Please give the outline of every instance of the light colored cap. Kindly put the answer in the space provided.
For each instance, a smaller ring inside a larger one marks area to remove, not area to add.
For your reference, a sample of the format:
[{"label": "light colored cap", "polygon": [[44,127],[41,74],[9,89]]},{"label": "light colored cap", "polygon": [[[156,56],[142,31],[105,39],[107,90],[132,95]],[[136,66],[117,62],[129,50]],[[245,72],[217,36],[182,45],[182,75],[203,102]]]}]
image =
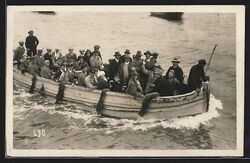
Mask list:
[{"label": "light colored cap", "polygon": [[98,71],[97,76],[98,77],[105,76],[105,72],[103,71]]}]

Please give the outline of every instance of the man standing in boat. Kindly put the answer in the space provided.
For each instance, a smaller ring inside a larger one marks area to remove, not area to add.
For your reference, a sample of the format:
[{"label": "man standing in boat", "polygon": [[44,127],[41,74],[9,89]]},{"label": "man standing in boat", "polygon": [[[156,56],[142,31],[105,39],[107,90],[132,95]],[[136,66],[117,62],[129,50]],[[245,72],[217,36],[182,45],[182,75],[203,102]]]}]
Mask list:
[{"label": "man standing in boat", "polygon": [[174,72],[176,79],[179,79],[177,80],[181,83],[183,83],[183,78],[184,80],[183,75],[183,71],[181,67],[180,68],[178,64],[181,62],[176,58],[175,58],[171,61],[173,64],[173,66],[169,67],[169,68],[165,76],[166,78],[170,75],[168,75],[170,71],[170,70],[174,70]]},{"label": "man standing in boat", "polygon": [[209,78],[210,77],[206,76],[205,77],[204,68],[206,64],[206,60],[205,59],[201,59],[197,62],[199,63],[195,65],[191,68],[189,75],[188,82],[188,87],[190,91],[197,90],[201,89],[202,81],[205,82],[209,80]]},{"label": "man standing in boat", "polygon": [[35,55],[36,55],[37,51],[37,47],[39,43],[39,41],[36,36],[32,35],[35,33],[33,32],[35,31],[31,30],[27,33],[30,35],[26,37],[25,46],[27,50],[27,55],[31,57]]}]

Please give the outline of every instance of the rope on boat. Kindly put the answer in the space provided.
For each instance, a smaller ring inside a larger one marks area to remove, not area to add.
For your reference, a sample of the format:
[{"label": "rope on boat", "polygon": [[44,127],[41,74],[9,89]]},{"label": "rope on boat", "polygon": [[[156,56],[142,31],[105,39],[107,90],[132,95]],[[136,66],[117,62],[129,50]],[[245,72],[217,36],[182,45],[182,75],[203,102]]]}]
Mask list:
[{"label": "rope on boat", "polygon": [[157,98],[159,95],[159,93],[155,92],[147,94],[143,97],[143,98],[141,110],[137,113],[142,117],[146,114],[150,104],[151,103],[153,99]]},{"label": "rope on boat", "polygon": [[104,108],[104,103],[106,95],[106,92],[110,90],[108,89],[103,89],[100,95],[100,97],[96,107],[96,110],[97,114],[101,114]]},{"label": "rope on boat", "polygon": [[31,79],[32,83],[29,89],[29,93],[33,93],[36,85],[36,81],[37,79],[36,75],[33,75],[32,80]]},{"label": "rope on boat", "polygon": [[65,83],[63,82],[61,82],[59,83],[58,92],[56,96],[56,103],[55,101],[56,104],[60,102],[63,98],[64,97]]},{"label": "rope on boat", "polygon": [[42,84],[42,85],[39,92],[41,94],[39,95],[45,96],[45,91],[44,84]]}]

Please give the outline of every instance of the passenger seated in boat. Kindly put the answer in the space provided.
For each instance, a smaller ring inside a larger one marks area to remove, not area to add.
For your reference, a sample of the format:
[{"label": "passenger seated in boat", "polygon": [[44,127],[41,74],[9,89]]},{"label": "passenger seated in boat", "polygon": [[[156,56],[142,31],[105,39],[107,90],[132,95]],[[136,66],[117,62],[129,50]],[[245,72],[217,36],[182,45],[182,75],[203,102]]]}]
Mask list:
[{"label": "passenger seated in boat", "polygon": [[27,55],[24,55],[23,58],[20,59],[20,62],[19,69],[22,73],[23,74],[26,72],[28,72],[29,61]]},{"label": "passenger seated in boat", "polygon": [[129,54],[127,54],[123,57],[125,58],[125,62],[123,63],[121,63],[121,64],[118,71],[120,80],[123,86],[127,86],[129,80],[130,74],[130,73],[132,66],[130,63],[131,63],[131,58]]},{"label": "passenger seated in boat", "polygon": [[83,66],[85,67],[82,67],[82,69],[78,75],[77,81],[77,85],[81,86],[86,87],[85,80],[85,79],[87,76],[88,75],[87,72],[88,69],[87,66]]},{"label": "passenger seated in boat", "polygon": [[146,85],[146,80],[145,82],[144,77],[142,72],[143,60],[141,58],[142,54],[141,51],[137,51],[137,52],[134,56],[134,58],[132,62],[131,61],[131,66],[134,67],[135,67],[136,71],[138,74],[138,79],[141,85],[143,90],[145,89]]},{"label": "passenger seated in boat", "polygon": [[64,75],[65,75],[65,83],[67,84],[71,84],[75,83],[75,73],[73,69],[73,65],[71,64],[67,64],[67,69]]},{"label": "passenger seated in boat", "polygon": [[173,64],[173,66],[169,67],[168,71],[167,71],[165,76],[166,78],[170,75],[168,75],[170,71],[170,70],[174,70],[175,78],[181,83],[183,83],[184,75],[183,77],[183,72],[182,68],[178,65],[180,62],[177,58],[175,58],[171,61]]},{"label": "passenger seated in boat", "polygon": [[60,53],[60,49],[57,48],[57,50],[56,48],[54,52],[52,52],[52,64],[55,65],[61,66],[63,62],[63,57],[61,51]]},{"label": "passenger seated in boat", "polygon": [[120,65],[122,64],[120,63],[122,63],[120,59],[121,55],[120,52],[115,52],[114,57],[115,57],[114,59],[110,59],[109,62],[109,69],[108,73],[109,71],[108,75],[109,74],[108,76],[109,80],[114,80],[115,76],[117,79],[117,77],[119,78],[118,70]]},{"label": "passenger seated in boat", "polygon": [[60,82],[65,80],[64,77],[64,75],[67,70],[65,63],[64,65],[63,63],[55,73],[53,77],[53,80],[56,81]]},{"label": "passenger seated in boat", "polygon": [[109,88],[109,84],[107,79],[105,75],[105,72],[103,71],[98,71],[97,74],[97,88],[101,90],[107,88]]},{"label": "passenger seated in boat", "polygon": [[[126,55],[130,55],[131,53],[129,49],[127,49],[123,52],[125,53],[120,57],[121,63],[124,63],[125,61],[125,57]],[[132,62],[132,57],[131,60]]]},{"label": "passenger seated in boat", "polygon": [[52,49],[48,48],[46,53],[44,55],[44,60],[49,60],[51,63],[52,53]]},{"label": "passenger seated in boat", "polygon": [[175,72],[174,70],[170,70],[166,79],[165,87],[166,89],[166,96],[170,96],[177,95],[179,94],[180,84],[181,84],[177,78],[175,76]]},{"label": "passenger seated in boat", "polygon": [[49,67],[50,65],[50,64],[49,60],[45,60],[44,62],[44,66],[41,68],[41,72],[40,73],[41,77],[49,79],[51,79],[52,75],[52,72]]},{"label": "passenger seated in boat", "polygon": [[37,75],[40,75],[41,68],[44,66],[44,57],[42,55],[43,50],[39,48],[37,51],[37,54],[35,55],[36,65],[38,66],[39,74]]},{"label": "passenger seated in boat", "polygon": [[80,49],[79,51],[80,55],[77,57],[77,61],[78,61],[82,58],[84,61],[84,56],[85,50],[84,49]]},{"label": "passenger seated in boat", "polygon": [[92,55],[91,56],[91,51],[88,49],[87,49],[84,55],[84,60],[87,64],[88,62],[89,68],[91,66],[90,63],[90,59]]},{"label": "passenger seated in boat", "polygon": [[148,70],[150,69],[150,61],[151,55],[152,55],[150,51],[147,51],[144,53],[145,57],[145,58],[143,62],[145,68]]},{"label": "passenger seated in boat", "polygon": [[18,64],[19,65],[20,65],[20,61],[22,57],[23,58],[25,52],[24,43],[23,41],[19,41],[18,44],[19,42],[19,46],[18,47],[14,49],[14,56],[13,60],[16,60]]},{"label": "passenger seated in boat", "polygon": [[89,72],[89,74],[85,79],[85,83],[87,88],[94,89],[96,89],[98,87],[98,83],[96,74],[98,71],[98,69],[91,69],[93,70]]},{"label": "passenger seated in boat", "polygon": [[36,60],[35,56],[31,58],[31,62],[29,63],[28,70],[27,69],[28,73],[30,73],[32,75],[38,75],[39,74],[38,65],[37,67],[36,62],[35,58]]},{"label": "passenger seated in boat", "polygon": [[197,91],[201,88],[202,82],[202,81],[205,82],[209,80],[209,78],[210,77],[206,76],[205,77],[204,68],[206,64],[206,60],[202,59],[201,58],[198,62],[198,64],[194,65],[191,69],[189,75],[188,81],[188,85],[189,91],[197,90]]},{"label": "passenger seated in boat", "polygon": [[126,88],[126,93],[137,97],[143,97],[143,92],[140,82],[138,80],[138,73],[135,71],[134,70],[131,74],[131,76],[129,80],[127,90]]},{"label": "passenger seated in boat", "polygon": [[95,55],[99,56],[102,60],[102,57],[100,51],[99,52],[100,46],[98,45],[94,45],[94,51],[92,52],[92,56]]},{"label": "passenger seated in boat", "polygon": [[100,70],[102,68],[103,64],[102,58],[100,57],[100,53],[97,52],[99,51],[94,51],[91,58],[90,59],[90,65],[92,69],[95,68],[96,68]]},{"label": "passenger seated in boat", "polygon": [[69,48],[69,54],[68,52],[65,56],[67,61],[67,64],[73,64],[77,59],[77,57],[75,53],[73,51],[75,50],[73,48]]},{"label": "passenger seated in boat", "polygon": [[88,68],[87,69],[88,72],[90,69],[89,65],[84,61],[83,57],[80,57],[79,60],[75,61],[73,64],[73,69],[76,71],[81,71],[83,68],[84,67]]}]

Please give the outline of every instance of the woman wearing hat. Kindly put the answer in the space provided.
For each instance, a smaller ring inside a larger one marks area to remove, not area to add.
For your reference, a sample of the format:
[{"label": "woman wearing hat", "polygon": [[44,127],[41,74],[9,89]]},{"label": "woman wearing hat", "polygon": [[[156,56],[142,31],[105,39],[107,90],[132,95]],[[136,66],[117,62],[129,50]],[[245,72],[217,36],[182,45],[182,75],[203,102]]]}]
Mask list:
[{"label": "woman wearing hat", "polygon": [[167,78],[169,75],[170,70],[174,70],[174,73],[177,80],[181,83],[183,83],[183,79],[184,79],[183,75],[183,71],[181,67],[180,68],[178,64],[181,62],[176,58],[174,58],[171,62],[174,64],[170,67],[169,68],[167,72],[165,77]]},{"label": "woman wearing hat", "polygon": [[30,35],[26,37],[25,46],[27,50],[27,55],[31,57],[32,56],[36,55],[37,51],[37,47],[39,43],[39,41],[36,36],[32,35],[35,33],[33,32],[35,31],[31,30],[27,33]]}]

